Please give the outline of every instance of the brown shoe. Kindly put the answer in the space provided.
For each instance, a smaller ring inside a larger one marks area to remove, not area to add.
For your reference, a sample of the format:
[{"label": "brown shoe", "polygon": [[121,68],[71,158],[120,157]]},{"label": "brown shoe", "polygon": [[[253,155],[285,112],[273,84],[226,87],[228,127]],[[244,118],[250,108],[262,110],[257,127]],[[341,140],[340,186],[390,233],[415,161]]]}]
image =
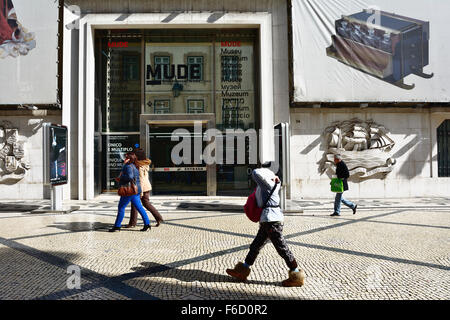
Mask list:
[{"label": "brown shoe", "polygon": [[235,269],[226,269],[227,274],[242,281],[245,281],[249,275],[251,270],[250,269],[250,268],[245,267],[243,263],[242,262],[238,262],[234,268]]},{"label": "brown shoe", "polygon": [[157,227],[162,223],[165,221],[162,219],[160,219],[156,221],[155,227]]},{"label": "brown shoe", "polygon": [[126,224],[128,225],[124,226],[124,228],[135,228],[136,226],[137,225]]},{"label": "brown shoe", "polygon": [[283,281],[282,284],[285,287],[300,287],[304,285],[305,278],[306,276],[303,270],[301,270],[297,272],[293,271],[289,271],[289,278]]}]

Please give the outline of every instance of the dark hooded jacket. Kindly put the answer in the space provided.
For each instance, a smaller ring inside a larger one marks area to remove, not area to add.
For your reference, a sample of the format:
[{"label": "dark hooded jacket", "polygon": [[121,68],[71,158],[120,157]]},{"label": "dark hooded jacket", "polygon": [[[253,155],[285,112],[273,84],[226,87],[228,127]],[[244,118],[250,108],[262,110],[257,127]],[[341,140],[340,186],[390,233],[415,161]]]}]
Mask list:
[{"label": "dark hooded jacket", "polygon": [[348,187],[347,178],[349,178],[349,171],[347,166],[344,161],[341,160],[336,166],[336,174],[338,178],[343,180],[343,183],[344,191],[348,190]]}]

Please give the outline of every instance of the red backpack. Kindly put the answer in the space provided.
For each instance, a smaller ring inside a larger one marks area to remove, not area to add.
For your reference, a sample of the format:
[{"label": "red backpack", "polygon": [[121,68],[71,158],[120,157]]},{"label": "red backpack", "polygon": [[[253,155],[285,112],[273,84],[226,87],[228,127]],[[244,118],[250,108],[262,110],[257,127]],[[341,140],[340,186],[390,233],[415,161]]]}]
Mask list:
[{"label": "red backpack", "polygon": [[247,199],[246,203],[244,206],[244,211],[247,217],[253,222],[257,222],[261,219],[260,218],[263,208],[259,208],[257,204],[256,197],[256,189]]},{"label": "red backpack", "polygon": [[259,222],[263,210],[266,206],[267,203],[271,197],[278,183],[275,183],[274,187],[273,187],[269,196],[263,206],[264,207],[258,207],[256,197],[256,188],[255,190],[247,199],[246,203],[244,206],[244,211],[247,217],[253,222]]}]

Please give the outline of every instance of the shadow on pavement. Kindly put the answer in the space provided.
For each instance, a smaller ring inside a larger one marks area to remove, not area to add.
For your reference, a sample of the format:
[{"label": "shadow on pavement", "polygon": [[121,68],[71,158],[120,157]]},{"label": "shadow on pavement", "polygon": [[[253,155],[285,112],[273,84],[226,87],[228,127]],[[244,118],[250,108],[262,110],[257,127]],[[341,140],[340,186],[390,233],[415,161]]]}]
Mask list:
[{"label": "shadow on pavement", "polygon": [[66,231],[76,232],[97,231],[106,231],[106,232],[113,226],[113,222],[109,223],[95,222],[70,222],[66,223],[57,223],[50,225],[46,226],[52,228],[57,228]]},{"label": "shadow on pavement", "polygon": [[[158,277],[171,278],[179,280],[185,282],[192,282],[196,281],[203,282],[242,282],[230,276],[219,274],[209,272],[201,270],[183,269],[171,268],[167,266],[152,262],[142,262],[140,267],[136,267],[132,268],[133,271],[137,271],[144,276],[153,277],[151,276]],[[278,282],[261,281],[249,279],[243,283],[247,284],[274,285],[282,285]],[[161,274],[162,271],[165,274]],[[233,266],[229,267],[232,268]]]},{"label": "shadow on pavement", "polygon": [[18,204],[6,203],[0,203],[0,212],[28,212],[41,208],[41,206],[37,205]]},{"label": "shadow on pavement", "polygon": [[[221,204],[205,203],[185,202],[181,202],[176,206],[176,210],[191,211],[189,210],[196,211],[203,211],[226,212],[243,212],[243,205],[245,204],[240,205],[228,204]],[[167,205],[170,206],[169,202]],[[161,205],[165,205],[164,203]]]}]

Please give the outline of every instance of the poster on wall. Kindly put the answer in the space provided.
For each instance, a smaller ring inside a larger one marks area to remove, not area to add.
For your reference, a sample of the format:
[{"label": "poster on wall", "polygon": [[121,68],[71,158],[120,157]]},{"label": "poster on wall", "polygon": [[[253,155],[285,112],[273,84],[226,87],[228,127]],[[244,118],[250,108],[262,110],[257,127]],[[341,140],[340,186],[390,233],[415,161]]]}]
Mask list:
[{"label": "poster on wall", "polygon": [[104,185],[106,188],[106,190],[114,190],[118,189],[118,183],[115,179],[119,176],[123,166],[126,153],[131,151],[135,148],[139,147],[139,135],[133,134],[128,135],[108,135],[104,137],[103,142],[103,150],[106,150],[105,154],[103,167],[105,171],[104,172]]},{"label": "poster on wall", "polygon": [[450,1],[438,0],[423,1],[419,0],[292,0],[292,25],[294,102],[373,102],[450,102],[450,33],[448,29],[447,13],[450,12]]},{"label": "poster on wall", "polygon": [[58,0],[0,0],[0,84],[1,88],[0,105],[13,104],[57,104],[58,74],[58,23],[59,7]]}]

